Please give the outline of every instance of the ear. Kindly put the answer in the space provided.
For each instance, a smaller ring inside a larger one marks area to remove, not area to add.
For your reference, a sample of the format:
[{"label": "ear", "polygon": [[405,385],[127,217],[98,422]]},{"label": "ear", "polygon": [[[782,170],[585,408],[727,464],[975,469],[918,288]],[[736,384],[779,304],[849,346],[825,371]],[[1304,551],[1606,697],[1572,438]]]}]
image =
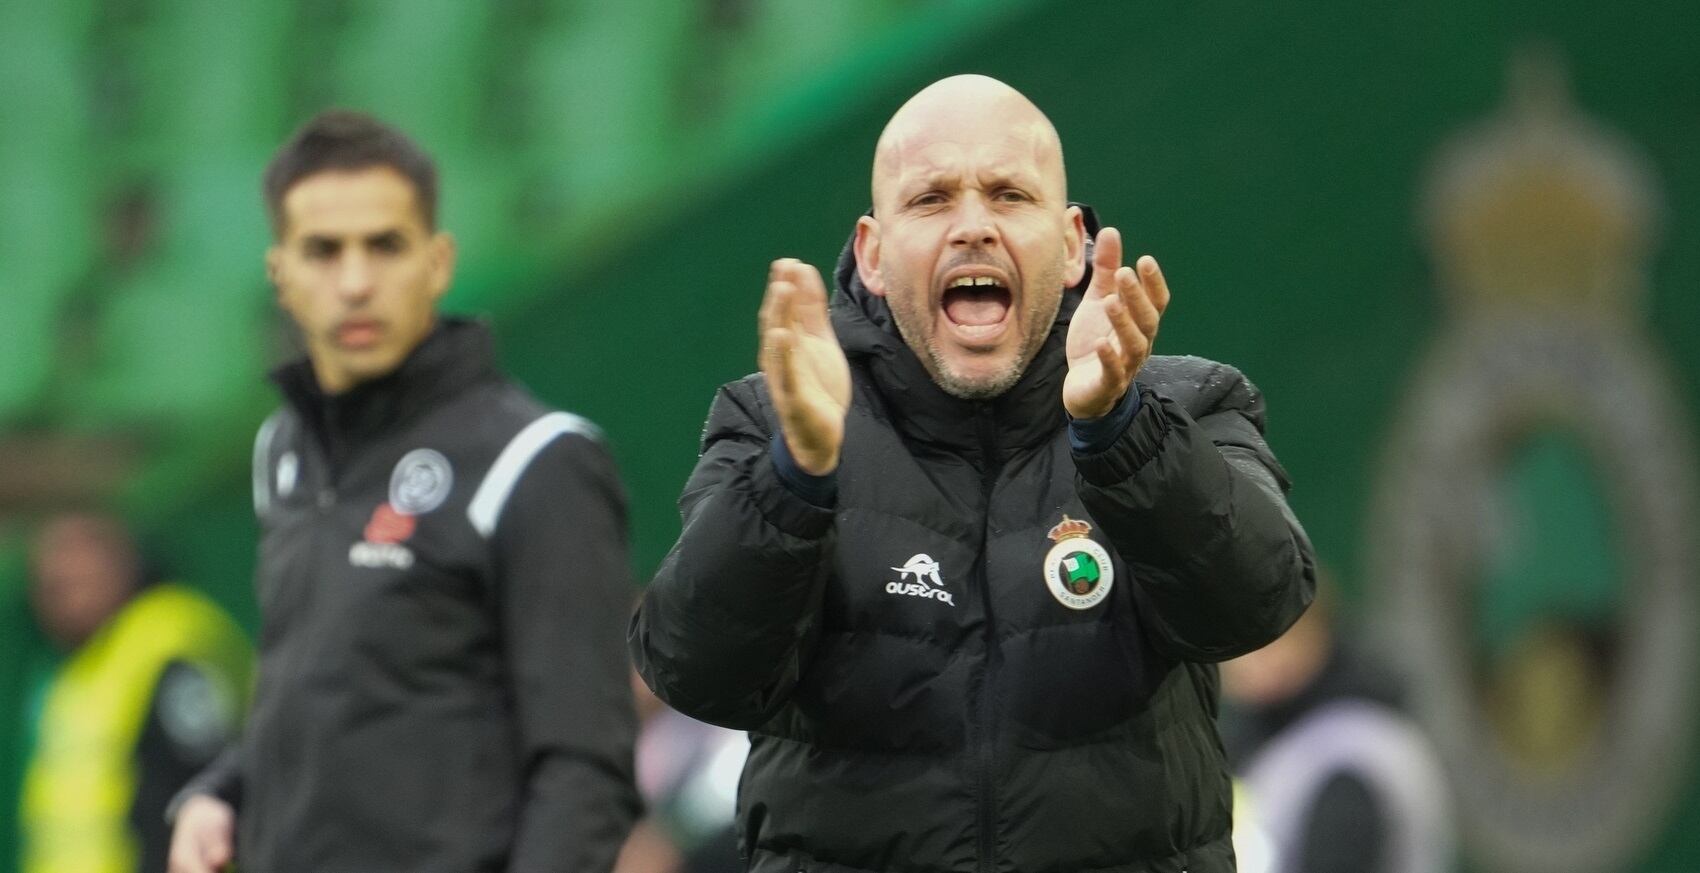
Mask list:
[{"label": "ear", "polygon": [[430,287],[433,300],[439,300],[446,292],[451,285],[458,254],[458,246],[452,234],[440,230],[432,236],[429,243],[431,255],[431,283]]},{"label": "ear", "polygon": [[878,268],[880,256],[880,225],[875,218],[865,215],[858,219],[853,246],[853,251],[856,259],[858,274],[864,286],[874,295],[884,297],[886,290]]},{"label": "ear", "polygon": [[274,286],[274,294],[281,299],[283,288],[281,276],[283,251],[281,242],[274,242],[266,251],[264,260],[267,279]]},{"label": "ear", "polygon": [[1065,287],[1073,287],[1081,282],[1086,266],[1086,232],[1082,210],[1077,206],[1069,206],[1065,211],[1065,220],[1067,224],[1064,241],[1066,266],[1064,273]]}]

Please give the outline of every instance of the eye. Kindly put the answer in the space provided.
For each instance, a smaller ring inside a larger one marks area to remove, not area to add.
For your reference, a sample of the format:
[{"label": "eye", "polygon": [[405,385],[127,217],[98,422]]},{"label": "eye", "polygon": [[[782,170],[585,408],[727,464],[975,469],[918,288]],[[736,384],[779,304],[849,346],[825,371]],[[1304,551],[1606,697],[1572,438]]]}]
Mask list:
[{"label": "eye", "polygon": [[1001,202],[1007,202],[1011,203],[1022,202],[1029,202],[1031,199],[1025,192],[1018,189],[1010,188],[1004,188],[998,190],[995,194],[995,199]]},{"label": "eye", "polygon": [[338,241],[319,237],[312,237],[303,242],[302,249],[304,256],[310,260],[322,261],[335,259],[339,253],[341,246]]},{"label": "eye", "polygon": [[944,206],[950,202],[950,194],[941,189],[931,189],[916,195],[903,205],[908,209],[929,209],[936,206]]},{"label": "eye", "polygon": [[406,242],[400,233],[388,232],[376,236],[370,239],[368,244],[372,251],[381,254],[392,255],[403,251],[406,247]]}]

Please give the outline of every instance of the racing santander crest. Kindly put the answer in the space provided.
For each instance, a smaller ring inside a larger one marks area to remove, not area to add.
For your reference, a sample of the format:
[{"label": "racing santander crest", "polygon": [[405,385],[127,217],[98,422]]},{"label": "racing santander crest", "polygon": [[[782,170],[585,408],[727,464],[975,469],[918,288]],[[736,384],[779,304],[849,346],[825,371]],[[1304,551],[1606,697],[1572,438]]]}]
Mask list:
[{"label": "racing santander crest", "polygon": [[1108,596],[1114,582],[1114,570],[1110,555],[1104,547],[1089,537],[1091,526],[1087,522],[1070,518],[1065,514],[1062,521],[1050,530],[1048,536],[1055,544],[1045,556],[1043,567],[1048,588],[1057,601],[1070,609],[1085,610],[1095,606]]}]

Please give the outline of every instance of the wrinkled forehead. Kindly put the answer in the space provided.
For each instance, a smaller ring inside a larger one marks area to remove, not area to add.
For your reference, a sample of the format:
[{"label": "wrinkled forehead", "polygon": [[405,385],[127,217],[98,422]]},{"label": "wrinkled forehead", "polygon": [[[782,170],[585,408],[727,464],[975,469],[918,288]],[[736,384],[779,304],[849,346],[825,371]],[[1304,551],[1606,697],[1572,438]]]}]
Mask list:
[{"label": "wrinkled forehead", "polygon": [[978,116],[961,111],[895,119],[882,137],[876,152],[873,171],[873,192],[877,207],[883,199],[915,187],[939,182],[956,183],[1002,179],[1043,187],[1060,199],[1066,192],[1061,149],[1054,129],[1045,118],[1021,113],[1014,117]]}]

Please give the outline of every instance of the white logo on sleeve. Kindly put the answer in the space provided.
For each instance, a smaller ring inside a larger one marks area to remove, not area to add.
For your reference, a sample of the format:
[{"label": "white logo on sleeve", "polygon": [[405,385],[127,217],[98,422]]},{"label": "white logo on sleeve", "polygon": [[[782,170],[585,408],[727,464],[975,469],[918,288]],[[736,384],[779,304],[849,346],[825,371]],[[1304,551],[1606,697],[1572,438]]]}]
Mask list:
[{"label": "white logo on sleeve", "polygon": [[430,512],[441,505],[451,490],[453,482],[453,471],[445,456],[433,449],[421,448],[409,452],[399,461],[392,474],[390,485],[390,503],[396,511],[409,515],[419,515]]},{"label": "white logo on sleeve", "polygon": [[[935,599],[954,607],[953,596],[942,588],[944,584],[940,575],[941,565],[924,552],[913,556],[902,566],[890,568],[900,574],[898,580],[887,582],[885,589],[887,593]],[[908,581],[910,576],[915,577],[913,582]]]},{"label": "white logo on sleeve", "polygon": [[293,491],[297,482],[299,471],[299,459],[295,451],[287,451],[280,457],[276,470],[275,490],[279,497],[288,497]]}]

